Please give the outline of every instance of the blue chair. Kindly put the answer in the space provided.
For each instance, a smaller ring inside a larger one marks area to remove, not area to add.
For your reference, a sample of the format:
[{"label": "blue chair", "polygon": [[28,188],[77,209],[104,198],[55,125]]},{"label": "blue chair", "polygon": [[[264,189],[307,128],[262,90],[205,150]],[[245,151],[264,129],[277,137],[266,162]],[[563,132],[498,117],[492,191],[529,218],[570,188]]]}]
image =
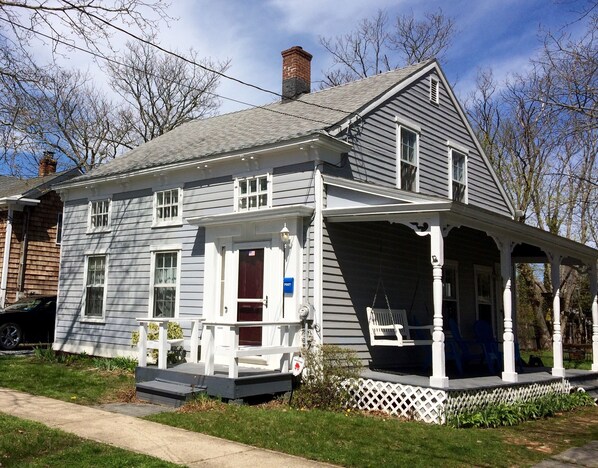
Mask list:
[{"label": "blue chair", "polygon": [[465,340],[461,337],[458,325],[454,319],[449,319],[449,327],[452,335],[452,339],[447,340],[446,353],[447,359],[454,359],[459,375],[463,375],[463,369],[468,363],[475,362],[482,362],[484,359],[484,352],[472,352],[470,345],[472,343]]},{"label": "blue chair", "polygon": [[502,357],[502,353],[500,352],[498,343],[494,337],[490,323],[484,320],[479,320],[474,323],[474,332],[478,343],[482,347],[484,355],[484,359],[491,374],[496,374],[501,367]]}]

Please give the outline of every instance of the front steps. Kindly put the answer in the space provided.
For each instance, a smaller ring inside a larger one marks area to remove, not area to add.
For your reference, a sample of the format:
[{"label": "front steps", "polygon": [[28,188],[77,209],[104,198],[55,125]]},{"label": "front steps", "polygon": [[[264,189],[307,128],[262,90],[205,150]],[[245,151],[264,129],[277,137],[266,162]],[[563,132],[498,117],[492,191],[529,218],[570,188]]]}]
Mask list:
[{"label": "front steps", "polygon": [[567,377],[573,387],[583,389],[587,393],[598,403],[598,373],[590,373],[592,374],[583,375],[572,377]]},{"label": "front steps", "polygon": [[181,406],[187,401],[191,399],[196,395],[206,392],[206,387],[197,386],[180,382],[172,381],[157,378],[151,381],[139,382],[136,385],[136,390],[137,398],[143,401],[177,407]]}]

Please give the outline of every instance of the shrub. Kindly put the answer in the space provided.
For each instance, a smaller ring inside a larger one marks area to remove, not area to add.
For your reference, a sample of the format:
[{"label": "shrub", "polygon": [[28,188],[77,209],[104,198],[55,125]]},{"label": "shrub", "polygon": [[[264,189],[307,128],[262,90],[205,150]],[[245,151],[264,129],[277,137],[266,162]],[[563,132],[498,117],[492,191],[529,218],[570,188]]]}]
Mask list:
[{"label": "shrub", "polygon": [[[183,346],[174,346],[168,353],[167,362],[172,364],[183,360],[185,354]],[[184,337],[183,331],[180,325],[174,322],[169,322],[167,329],[167,339],[183,339]],[[147,339],[153,341],[157,341],[159,337],[159,326],[155,323],[150,323],[148,326],[147,335]],[[132,345],[135,346],[139,343],[139,331],[132,332]],[[158,357],[158,350],[151,350],[151,355],[155,361]]]},{"label": "shrub", "polygon": [[137,365],[137,360],[132,358],[119,356],[114,358],[93,358],[93,365],[99,369],[107,371],[120,371],[133,372]]},{"label": "shrub", "polygon": [[306,361],[300,385],[291,403],[295,406],[305,408],[314,408],[330,410],[339,410],[351,405],[354,392],[354,385],[360,373],[361,363],[353,351],[333,345],[322,345],[303,350],[302,355]]},{"label": "shrub", "polygon": [[531,401],[508,404],[491,404],[476,410],[447,417],[447,424],[453,427],[462,428],[472,427],[477,428],[493,428],[501,426],[513,426],[529,420],[541,419],[553,416],[560,412],[567,411],[584,406],[590,406],[594,404],[593,400],[586,392],[576,392],[569,394],[549,394]]}]

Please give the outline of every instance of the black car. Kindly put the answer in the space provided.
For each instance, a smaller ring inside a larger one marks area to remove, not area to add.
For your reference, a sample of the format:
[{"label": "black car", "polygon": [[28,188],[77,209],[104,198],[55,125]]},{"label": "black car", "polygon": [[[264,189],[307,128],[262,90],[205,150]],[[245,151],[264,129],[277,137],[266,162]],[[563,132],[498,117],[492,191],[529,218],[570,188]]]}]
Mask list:
[{"label": "black car", "polygon": [[53,341],[55,324],[56,308],[56,296],[29,296],[22,299],[0,311],[0,349],[7,350],[12,350],[22,343],[33,343],[40,342],[49,343]]}]

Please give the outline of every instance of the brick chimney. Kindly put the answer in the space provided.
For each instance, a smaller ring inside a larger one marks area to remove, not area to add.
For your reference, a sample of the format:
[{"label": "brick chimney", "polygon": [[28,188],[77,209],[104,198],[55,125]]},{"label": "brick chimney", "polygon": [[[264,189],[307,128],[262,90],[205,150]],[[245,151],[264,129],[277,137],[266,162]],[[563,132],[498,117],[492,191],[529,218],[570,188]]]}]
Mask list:
[{"label": "brick chimney", "polygon": [[281,52],[283,58],[282,77],[282,90],[283,102],[295,99],[302,94],[310,92],[311,72],[311,63],[312,55],[305,51],[299,46],[295,46]]},{"label": "brick chimney", "polygon": [[40,159],[38,174],[39,178],[56,172],[57,162],[54,158],[54,152],[50,151],[45,151],[41,160]]}]

